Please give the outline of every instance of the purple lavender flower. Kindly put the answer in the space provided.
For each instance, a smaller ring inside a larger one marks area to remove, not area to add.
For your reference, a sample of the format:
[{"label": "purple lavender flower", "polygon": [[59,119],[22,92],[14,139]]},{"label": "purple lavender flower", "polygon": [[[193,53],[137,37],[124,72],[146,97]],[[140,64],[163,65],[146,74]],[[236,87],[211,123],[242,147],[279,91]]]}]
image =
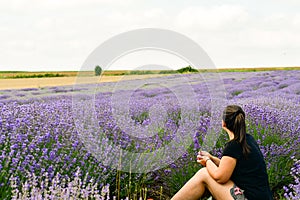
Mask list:
[{"label": "purple lavender flower", "polygon": [[[13,91],[2,91],[5,98],[0,100],[0,145],[4,148],[0,150],[0,169],[9,175],[20,173],[18,185],[20,186],[31,178],[24,173],[28,171],[32,174],[40,174],[37,178],[41,181],[44,173],[48,173],[47,177],[50,182],[56,177],[55,173],[60,172],[59,181],[71,179],[76,175],[76,168],[80,165],[83,173],[87,173],[89,178],[97,181],[104,186],[107,182],[115,184],[115,171],[103,164],[102,160],[95,159],[92,153],[83,144],[75,127],[72,110],[72,92],[83,99],[88,96],[79,91],[94,92],[98,85],[101,91],[95,95],[95,111],[97,118],[97,131],[87,133],[86,137],[97,136],[101,130],[105,135],[104,139],[95,137],[90,143],[94,150],[110,142],[132,152],[149,152],[167,146],[175,137],[180,127],[181,109],[178,100],[172,91],[182,87],[179,75],[159,78],[170,88],[162,87],[158,84],[150,84],[134,91],[130,90],[115,91],[123,95],[132,94],[129,104],[129,118],[124,122],[125,128],[120,126],[112,115],[113,109],[111,103],[113,83],[107,83],[96,85],[86,85],[76,89],[69,87],[44,88],[42,93],[35,97],[30,94],[42,92],[38,89],[25,89]],[[299,185],[295,178],[292,183],[288,182],[295,174],[296,165],[292,170],[292,163],[288,162],[293,154],[299,160],[298,150],[300,140],[299,136],[300,128],[299,108],[300,100],[299,96],[300,72],[270,71],[271,72],[227,73],[221,73],[227,93],[227,103],[233,103],[242,105],[247,114],[247,131],[258,140],[262,152],[265,158],[270,175],[272,187],[280,186],[285,183],[288,197],[295,194]],[[189,79],[194,90],[199,108],[196,113],[200,115],[199,121],[193,135],[191,146],[187,153],[162,170],[162,175],[149,174],[149,179],[163,179],[167,176],[172,178],[179,169],[197,170],[199,166],[195,164],[195,152],[202,147],[202,143],[211,127],[210,112],[212,107],[207,84],[213,84],[213,79],[206,83],[196,75],[186,75],[185,78]],[[138,126],[142,130],[154,121],[159,121],[159,127],[153,131],[153,137],[139,139],[133,136],[128,126]],[[213,147],[211,152],[220,158],[222,150],[221,145],[224,140],[220,135],[217,146]],[[157,104],[161,104],[165,111],[165,120],[162,116],[163,111],[156,114],[154,109]],[[113,148],[103,153],[103,160],[112,154]],[[170,182],[164,182],[165,187],[173,188]],[[134,81],[123,82],[124,85],[138,83]],[[5,168],[5,163],[11,163],[10,169]],[[28,188],[34,184],[28,182]],[[136,175],[136,183],[140,177]],[[122,181],[126,182],[125,174]],[[6,181],[6,177],[0,177]],[[97,190],[103,189],[98,186]],[[186,134],[186,130],[181,134]],[[279,164],[284,162],[284,166]],[[181,184],[178,180],[177,185]]]}]

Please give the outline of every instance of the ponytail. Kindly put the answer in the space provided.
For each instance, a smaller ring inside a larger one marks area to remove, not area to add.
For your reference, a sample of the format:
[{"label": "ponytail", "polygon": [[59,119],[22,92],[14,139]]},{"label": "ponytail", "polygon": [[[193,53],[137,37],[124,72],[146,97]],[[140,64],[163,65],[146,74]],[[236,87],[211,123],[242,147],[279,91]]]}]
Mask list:
[{"label": "ponytail", "polygon": [[235,118],[235,120],[233,128],[234,136],[234,140],[238,141],[241,144],[243,153],[243,154],[246,158],[247,156],[250,152],[250,148],[246,141],[246,131],[245,118],[243,114],[241,113],[239,113]]},{"label": "ponytail", "polygon": [[234,140],[240,143],[241,145],[243,154],[246,159],[247,157],[250,152],[250,146],[247,144],[246,139],[246,129],[245,118],[245,114],[241,107],[234,105],[229,105],[231,106],[227,106],[223,114],[223,119],[226,124],[226,126],[228,129],[234,133]]}]

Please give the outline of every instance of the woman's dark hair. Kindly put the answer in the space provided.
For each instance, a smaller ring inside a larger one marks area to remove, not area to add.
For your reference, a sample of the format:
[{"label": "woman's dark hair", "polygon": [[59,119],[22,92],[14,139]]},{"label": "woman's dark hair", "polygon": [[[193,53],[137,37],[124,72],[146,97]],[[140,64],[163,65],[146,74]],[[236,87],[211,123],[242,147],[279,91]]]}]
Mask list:
[{"label": "woman's dark hair", "polygon": [[241,107],[236,105],[230,105],[226,107],[223,113],[223,120],[225,123],[227,128],[234,133],[234,140],[240,143],[242,147],[243,154],[246,158],[250,152],[250,148],[246,141],[246,129],[245,118],[245,114]]}]

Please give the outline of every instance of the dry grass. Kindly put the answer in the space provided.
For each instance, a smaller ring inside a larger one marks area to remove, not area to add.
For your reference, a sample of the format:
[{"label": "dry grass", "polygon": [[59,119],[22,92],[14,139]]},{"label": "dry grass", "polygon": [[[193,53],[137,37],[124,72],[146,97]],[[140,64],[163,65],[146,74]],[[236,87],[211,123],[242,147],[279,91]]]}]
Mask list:
[{"label": "dry grass", "polygon": [[[39,75],[43,75],[48,74],[57,75],[57,74],[64,77],[74,77],[78,75],[78,72],[76,71],[68,71],[50,72],[46,71],[40,72],[28,72],[24,71],[24,72],[19,71],[13,72],[15,71],[0,71],[0,79],[4,79],[11,78],[31,76],[35,75],[35,76]],[[122,75],[123,75],[129,72],[130,71],[122,70],[117,70],[115,71],[103,71],[103,75],[111,76]],[[86,76],[94,76],[95,72],[93,71],[81,71],[80,74]]]},{"label": "dry grass", "polygon": [[[64,77],[42,78],[35,78],[13,79],[0,79],[0,90],[11,89],[32,88],[39,88],[51,86],[73,85],[79,81],[76,78],[78,77],[75,76],[71,77]],[[136,75],[114,76],[103,76],[99,77],[93,76],[87,76],[80,79],[80,84],[89,83],[110,82],[114,82],[124,80],[142,79],[161,76],[165,76],[166,75],[153,74],[151,74],[146,75]]]},{"label": "dry grass", "polygon": [[[18,72],[0,71],[0,90],[9,89],[32,88],[40,88],[50,86],[56,86],[71,85],[75,84],[78,73],[77,71],[71,71],[63,72],[65,71],[57,72]],[[86,83],[109,82],[114,82],[122,80],[139,79],[161,76],[165,76],[166,75],[159,74],[160,70],[152,71],[154,74],[125,75],[123,74],[130,74],[131,71],[125,70],[120,70],[116,71],[104,71],[101,78],[94,76],[94,71],[79,72],[81,76],[86,77],[80,81],[82,83]],[[300,67],[263,67],[259,68],[238,68],[216,69],[199,69],[199,73],[210,72],[245,72],[277,70],[300,70]],[[47,74],[58,74],[64,77],[36,78],[16,78],[17,76],[22,77],[22,76],[27,77],[31,75],[44,75]]]}]

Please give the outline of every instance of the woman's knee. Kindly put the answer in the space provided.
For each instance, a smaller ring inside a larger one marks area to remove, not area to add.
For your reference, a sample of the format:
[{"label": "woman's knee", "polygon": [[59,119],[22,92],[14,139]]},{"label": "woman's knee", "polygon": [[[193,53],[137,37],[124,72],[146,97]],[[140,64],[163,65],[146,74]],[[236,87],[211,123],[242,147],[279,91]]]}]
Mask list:
[{"label": "woman's knee", "polygon": [[197,173],[201,174],[202,175],[207,175],[208,173],[207,168],[206,167],[202,167],[200,170],[199,169]]},{"label": "woman's knee", "polygon": [[209,175],[206,167],[204,167],[199,170],[198,171],[196,174],[196,175],[199,179],[200,180],[203,182],[207,182],[206,181]]}]

